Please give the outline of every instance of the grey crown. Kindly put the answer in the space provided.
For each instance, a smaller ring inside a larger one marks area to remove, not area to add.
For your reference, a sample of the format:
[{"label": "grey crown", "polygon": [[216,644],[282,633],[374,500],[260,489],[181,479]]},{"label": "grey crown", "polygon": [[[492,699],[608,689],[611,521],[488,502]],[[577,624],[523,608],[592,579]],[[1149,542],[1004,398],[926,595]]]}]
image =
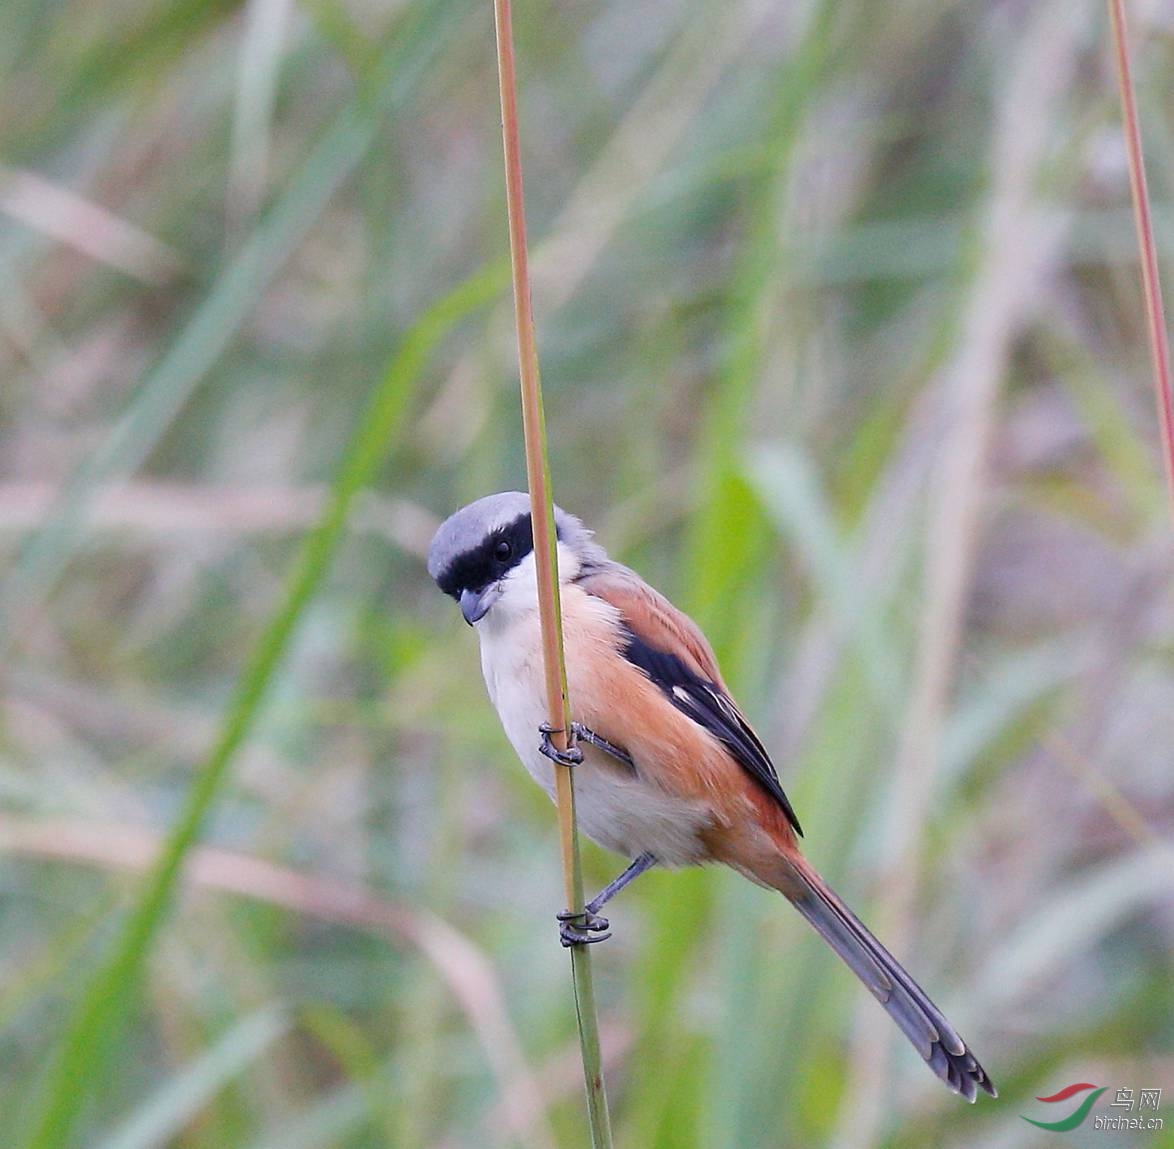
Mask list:
[{"label": "grey crown", "polygon": [[[442,524],[433,539],[428,551],[427,568],[433,580],[439,580],[458,558],[474,550],[493,532],[505,528],[530,511],[530,496],[524,492],[508,491],[482,497],[457,511]],[[592,534],[577,517],[556,506],[553,511],[558,539],[579,555],[584,565],[597,564],[607,561],[606,551],[592,540]]]}]

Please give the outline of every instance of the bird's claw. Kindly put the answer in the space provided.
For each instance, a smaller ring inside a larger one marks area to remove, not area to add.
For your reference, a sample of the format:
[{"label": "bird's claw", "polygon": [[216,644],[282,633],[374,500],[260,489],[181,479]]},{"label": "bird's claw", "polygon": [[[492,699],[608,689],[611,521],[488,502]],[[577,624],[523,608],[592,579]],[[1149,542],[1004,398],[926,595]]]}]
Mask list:
[{"label": "bird's claw", "polygon": [[558,914],[560,941],[563,946],[568,948],[575,945],[592,944],[606,940],[610,937],[609,920],[584,909],[584,911],[565,911]]},{"label": "bird's claw", "polygon": [[542,723],[539,728],[542,740],[539,746],[540,752],[557,764],[567,767],[573,767],[582,763],[583,759],[582,751],[575,746],[570,746],[565,750],[561,750],[555,747],[550,736],[558,731],[547,723]]}]

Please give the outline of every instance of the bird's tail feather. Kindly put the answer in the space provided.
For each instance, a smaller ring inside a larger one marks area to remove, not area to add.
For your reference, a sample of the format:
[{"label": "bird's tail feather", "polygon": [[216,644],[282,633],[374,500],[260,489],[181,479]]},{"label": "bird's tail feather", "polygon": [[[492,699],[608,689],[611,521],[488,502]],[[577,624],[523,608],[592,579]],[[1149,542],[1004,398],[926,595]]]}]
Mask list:
[{"label": "bird's tail feather", "polygon": [[803,858],[790,860],[798,884],[789,882],[784,892],[790,901],[875,996],[932,1069],[954,1091],[973,1103],[978,1087],[996,1097],[996,1088],[958,1033],[910,975]]}]

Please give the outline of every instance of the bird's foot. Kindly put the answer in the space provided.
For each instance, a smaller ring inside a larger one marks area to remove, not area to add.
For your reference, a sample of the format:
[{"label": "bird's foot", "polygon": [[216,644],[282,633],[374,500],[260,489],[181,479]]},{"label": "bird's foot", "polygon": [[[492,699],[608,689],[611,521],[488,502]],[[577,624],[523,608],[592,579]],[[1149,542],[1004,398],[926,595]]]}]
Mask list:
[{"label": "bird's foot", "polygon": [[[573,741],[582,742],[594,747],[630,768],[634,766],[632,756],[624,749],[615,745],[596,733],[591,729],[577,722],[571,722],[570,729]],[[551,741],[551,736],[557,730],[548,724],[544,723],[538,728],[543,738],[539,749],[544,755],[561,765],[572,766],[580,764],[583,760],[581,751],[573,745],[565,751],[558,750]]]},{"label": "bird's foot", "polygon": [[568,948],[576,945],[597,943],[605,940],[611,936],[609,930],[610,922],[606,919],[586,909],[578,912],[568,910],[558,914],[560,941],[563,946]]},{"label": "bird's foot", "polygon": [[[573,767],[582,763],[583,759],[582,751],[572,744],[565,750],[561,750],[554,746],[550,735],[560,731],[546,723],[539,725],[539,731],[542,737],[539,747],[540,752],[557,764],[568,767]],[[572,734],[576,725],[572,724]]]}]

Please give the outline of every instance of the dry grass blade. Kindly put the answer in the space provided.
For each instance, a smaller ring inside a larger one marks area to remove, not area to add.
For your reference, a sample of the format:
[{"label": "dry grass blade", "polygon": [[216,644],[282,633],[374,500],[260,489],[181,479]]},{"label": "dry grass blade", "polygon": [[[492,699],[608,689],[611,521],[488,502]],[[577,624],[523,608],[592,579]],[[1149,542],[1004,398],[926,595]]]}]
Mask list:
[{"label": "dry grass blade", "polygon": [[[390,902],[357,884],[300,872],[252,855],[201,845],[191,852],[185,870],[185,882],[193,887],[224,892],[281,907],[298,914],[359,929],[418,950],[447,983],[475,1033],[500,1089],[500,1116],[519,1141],[533,1149],[550,1149],[556,1142],[547,1118],[544,1093],[527,1063],[520,1040],[511,1023],[492,964],[467,936],[436,916]],[[131,825],[110,826],[65,819],[25,820],[0,816],[0,852],[142,873],[156,864],[163,844],[160,836]]]},{"label": "dry grass blade", "polygon": [[[326,508],[329,492],[322,486],[237,486],[201,485],[135,480],[99,491],[87,508],[85,526],[88,531],[137,534],[161,543],[200,534],[296,534],[312,527]],[[373,534],[422,559],[438,524],[436,517],[409,500],[364,491],[358,496],[349,526],[353,532]],[[53,507],[62,490],[56,484],[42,483],[0,483],[0,532],[22,532],[36,525]]]},{"label": "dry grass blade", "polygon": [[[538,1073],[538,1082],[542,1097],[548,1106],[558,1100],[571,1097],[582,1085],[581,1055],[576,1041],[552,1055]],[[605,1069],[609,1072],[621,1065],[631,1052],[633,1033],[625,1023],[604,1023],[601,1028],[606,1052],[604,1061]],[[505,1095],[496,1102],[486,1115],[485,1123],[490,1129],[501,1123],[506,1113],[513,1108],[516,1116],[528,1116],[529,1098]],[[436,1143],[431,1149],[460,1149],[464,1142],[454,1134]]]},{"label": "dry grass blade", "polygon": [[[1069,6],[1053,2],[1033,19],[1007,90],[992,142],[994,178],[983,232],[982,255],[964,317],[957,352],[944,371],[945,426],[931,487],[926,542],[925,596],[914,681],[895,763],[892,806],[894,816],[877,931],[898,956],[909,950],[926,823],[931,808],[941,734],[952,690],[965,610],[969,596],[985,489],[986,459],[995,428],[996,406],[1015,335],[1022,329],[1055,252],[1057,234],[1030,211],[1046,125],[1071,76],[1078,42],[1078,18],[1063,13]],[[853,1064],[852,1104],[844,1110],[836,1143],[842,1149],[858,1149],[875,1143],[884,1120],[886,1050],[890,1036],[888,1019],[872,1009],[861,1011]]]},{"label": "dry grass blade", "polygon": [[[877,1139],[911,1149],[1026,1145],[1028,1104],[1058,1073],[1134,1087],[1169,1079],[1169,860],[1151,850],[1174,831],[1167,748],[1174,742],[1174,563],[1107,4],[630,3],[513,5],[531,278],[556,500],[595,526],[608,551],[697,614],[799,810],[813,857],[973,1042],[1008,1102],[961,1107],[887,1031]],[[420,561],[442,514],[489,490],[524,486],[491,4],[465,0],[295,5],[289,0],[81,0],[0,4],[0,82],[10,106],[0,184],[0,366],[5,469],[0,480],[0,816],[171,832],[308,531],[327,512],[344,442],[421,309],[497,255],[497,289],[475,320],[452,328],[412,384],[399,443],[353,500],[336,555],[296,630],[211,809],[208,842],[363,886],[424,920],[451,921],[491,962],[559,1143],[589,1145],[567,960],[540,919],[564,905],[554,810],[511,755],[477,672],[476,634],[454,620]],[[155,930],[117,1040],[68,1084],[89,1096],[53,1149],[95,1144],[166,1096],[241,1018],[268,1002],[297,1002],[297,1029],[214,1094],[188,1102],[183,1144],[273,1149],[514,1147],[527,1118],[447,984],[413,947],[194,886],[180,867],[181,900]],[[591,954],[616,1142],[653,1149],[744,1149],[821,1149],[872,1118],[851,1062],[854,1013],[886,1020],[777,899],[720,870],[653,874],[623,898],[617,940]],[[0,853],[0,1147],[25,1149],[67,1034],[145,881],[137,872]],[[1174,158],[1166,79],[1174,72],[1166,3],[1124,3],[1160,260]],[[905,941],[884,925],[893,764],[916,675],[933,747],[905,814],[924,822]],[[1034,31],[1065,41],[1080,21],[1074,78],[1052,111],[1031,94],[1057,75],[1047,56],[1016,93]],[[991,449],[961,497],[961,431],[978,405]],[[999,294],[1026,296],[1006,356],[968,353],[1007,319]],[[1015,178],[1030,188],[1024,211],[994,228],[991,209]],[[608,879],[615,863],[582,839],[584,885]]]},{"label": "dry grass blade", "polygon": [[186,326],[147,376],[106,437],[75,467],[52,513],[27,537],[0,590],[0,649],[21,634],[79,547],[87,508],[98,490],[130,476],[144,463],[205,375],[223,355],[257,301],[318,219],[337,189],[371,147],[387,109],[406,99],[443,41],[440,30],[452,25],[455,0],[448,0],[405,20],[406,31],[394,37],[373,68],[366,91],[347,105],[321,137],[260,224],[236,250]]},{"label": "dry grass blade", "polygon": [[185,270],[182,258],[173,248],[97,204],[31,171],[0,169],[0,211],[18,221],[76,249],[91,258],[152,285],[166,284]]},{"label": "dry grass blade", "polygon": [[464,282],[432,305],[404,336],[399,351],[376,387],[339,463],[327,508],[314,531],[307,537],[290,574],[285,596],[258,640],[243,671],[217,737],[191,787],[163,851],[130,912],[109,957],[94,976],[68,1026],[60,1056],[51,1069],[43,1109],[28,1143],[31,1149],[51,1149],[67,1139],[88,1094],[96,1086],[110,1050],[128,1019],[145,962],[166,915],[188,851],[194,846],[207,815],[220,794],[237,755],[258,718],[274,678],[307,607],[323,579],[341,542],[353,503],[385,457],[420,374],[437,342],[468,312],[491,301],[499,292],[499,274],[493,266]]}]

